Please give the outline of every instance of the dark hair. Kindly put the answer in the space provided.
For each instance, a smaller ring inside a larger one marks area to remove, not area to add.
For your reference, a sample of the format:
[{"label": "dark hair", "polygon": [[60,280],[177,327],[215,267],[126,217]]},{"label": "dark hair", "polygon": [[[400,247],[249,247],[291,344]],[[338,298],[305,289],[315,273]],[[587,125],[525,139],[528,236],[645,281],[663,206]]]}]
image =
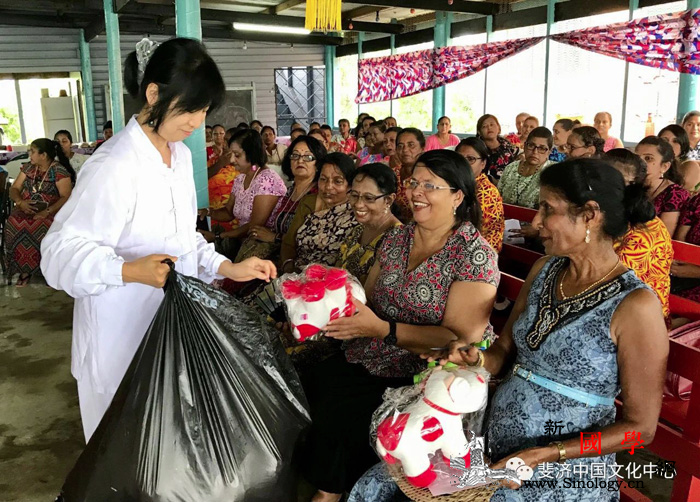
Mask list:
[{"label": "dark hair", "polygon": [[260,121],[256,119],[250,122],[250,125],[252,128],[253,124],[258,124],[262,127],[263,127],[263,123]]},{"label": "dark hair", "polygon": [[477,137],[467,137],[469,138],[462,139],[459,144],[455,148],[456,153],[463,147],[470,147],[474,149],[477,153],[481,159],[486,160],[486,165],[483,171],[487,171],[489,167],[489,157],[490,151],[481,138]]},{"label": "dark hair", "polygon": [[551,149],[553,145],[553,136],[551,131],[547,128],[542,126],[538,126],[531,131],[528,136],[527,139],[528,142],[535,138],[540,138],[546,140],[549,148]]},{"label": "dark hair", "polygon": [[491,114],[486,114],[484,115],[483,115],[477,120],[476,133],[477,136],[480,137],[480,131],[482,127],[484,122],[489,119],[493,119],[497,124],[499,126],[499,130],[501,128],[500,123],[497,118],[497,117]]},{"label": "dark hair", "polygon": [[385,133],[387,129],[386,124],[384,121],[375,121],[370,124],[370,129],[375,127],[379,129],[382,133]]},{"label": "dark hair", "polygon": [[276,131],[275,130],[272,126],[266,125],[264,126],[263,126],[260,132],[261,134],[267,129],[271,130],[273,133],[274,134],[276,135]]},{"label": "dark hair", "polygon": [[76,177],[76,173],[69,160],[66,156],[60,144],[59,143],[48,138],[40,138],[33,141],[30,145],[36,148],[39,154],[46,154],[49,160],[52,162],[56,160],[67,170],[70,176],[72,184],[75,184]]},{"label": "dark hair", "polygon": [[672,146],[666,141],[656,136],[648,136],[639,142],[637,146],[644,145],[656,146],[658,152],[662,158],[662,162],[670,162],[670,167],[664,174],[664,178],[682,186],[684,185],[684,179],[678,168],[678,164],[675,157]]},{"label": "dark hair", "polygon": [[461,191],[464,195],[464,199],[456,211],[457,226],[467,221],[471,222],[477,229],[481,229],[481,221],[482,215],[479,203],[476,197],[476,184],[474,174],[465,158],[453,151],[439,149],[423,153],[417,160],[416,166],[420,163],[424,165],[435,175],[445,180],[449,186]]},{"label": "dark hair", "polygon": [[215,128],[219,127],[223,129],[227,132],[231,131],[236,128],[231,128],[227,130],[222,124],[214,124],[212,127],[212,131]]},{"label": "dark hair", "polygon": [[299,131],[302,132],[302,135],[306,135],[306,130],[302,128],[295,128],[291,130],[290,135],[295,132]]},{"label": "dark hair", "polygon": [[281,170],[290,181],[294,179],[293,172],[291,166],[291,161],[290,157],[293,152],[296,145],[302,142],[306,143],[309,150],[316,160],[316,168],[315,181],[319,177],[323,160],[327,154],[327,150],[320,141],[315,138],[306,135],[302,135],[293,140],[286,152],[281,164]]},{"label": "dark hair", "polygon": [[328,130],[332,131],[332,127],[328,124],[325,124],[321,125],[320,129],[324,130]]},{"label": "dark hair", "polygon": [[54,138],[55,141],[56,139],[56,137],[60,135],[64,135],[68,138],[71,143],[73,143],[73,139],[71,133],[67,130],[59,130],[55,133]]},{"label": "dark hair", "polygon": [[338,121],[338,125],[339,125],[344,122],[346,122],[350,127],[350,121],[347,119],[343,118]]},{"label": "dark hair", "polygon": [[616,148],[610,150],[603,155],[602,159],[612,164],[617,163],[624,164],[627,168],[626,170],[632,173],[634,178],[634,183],[645,184],[647,172],[647,166],[645,161],[638,155],[624,148]]},{"label": "dark hair", "polygon": [[572,134],[576,134],[581,140],[585,147],[594,146],[595,150],[594,156],[599,157],[604,153],[603,148],[606,141],[602,139],[598,130],[591,126],[581,126],[572,131]]},{"label": "dark hair", "polygon": [[687,112],[684,116],[682,120],[682,125],[685,125],[685,123],[694,117],[700,117],[700,111],[694,110]]},{"label": "dark hair", "polygon": [[630,226],[635,226],[649,221],[655,217],[654,205],[647,198],[645,185],[638,183],[626,185],[621,173],[606,162],[598,159],[577,158],[554,164],[541,172],[540,185],[551,189],[557,192],[573,205],[572,215],[579,214],[587,202],[592,201],[597,203],[604,217],[603,232],[613,240],[626,233]]},{"label": "dark hair", "polygon": [[669,132],[674,135],[680,147],[680,158],[684,159],[688,153],[690,149],[689,137],[686,131],[683,127],[676,124],[670,124],[659,131],[657,135],[659,138],[665,132]]},{"label": "dark hair", "polygon": [[254,129],[250,128],[248,129],[243,129],[235,133],[230,139],[229,144],[235,143],[238,144],[245,153],[247,159],[252,165],[262,167],[266,165],[267,161],[267,156],[262,142],[261,135]]},{"label": "dark hair", "polygon": [[113,124],[111,120],[110,120],[106,122],[105,123],[103,127],[103,131],[107,129],[113,129]]},{"label": "dark hair", "polygon": [[172,113],[196,112],[208,108],[210,112],[219,107],[225,100],[225,86],[217,65],[209,55],[201,42],[188,38],[174,38],[159,45],[153,53],[145,69],[142,79],[139,83],[139,73],[136,52],[132,52],[127,56],[124,69],[124,79],[125,87],[131,96],[137,99],[143,107],[147,104],[146,91],[149,84],[153,83],[158,86],[158,97],[156,103],[149,109],[146,121],[154,123],[153,129],[157,131],[173,106]]},{"label": "dark hair", "polygon": [[376,122],[377,121],[373,116],[369,115],[368,115],[364,117],[360,123],[362,124],[363,123],[367,120],[372,120],[372,122]]},{"label": "dark hair", "polygon": [[562,118],[562,119],[557,120],[554,125],[560,124],[559,125],[566,131],[570,131],[573,129],[574,125],[574,121],[570,119],[566,118]]},{"label": "dark hair", "polygon": [[376,184],[382,194],[396,194],[398,189],[398,183],[396,175],[390,167],[382,163],[368,163],[356,169],[353,180],[361,181],[365,178],[371,178]]},{"label": "dark hair", "polygon": [[319,122],[315,121],[314,121],[310,123],[310,127],[314,125],[318,125],[320,129],[321,124]]},{"label": "dark hair", "polygon": [[397,134],[397,144],[399,140],[399,137],[405,134],[413,134],[417,139],[422,149],[426,148],[425,147],[426,141],[423,132],[416,128],[412,127],[408,127],[400,130]]},{"label": "dark hair", "polygon": [[346,154],[339,152],[334,152],[328,154],[322,158],[320,164],[317,160],[317,166],[319,174],[325,164],[330,164],[338,168],[342,173],[348,184],[351,184],[355,173],[355,165],[353,160]]},{"label": "dark hair", "polygon": [[572,122],[572,128],[578,125],[580,125],[583,123],[578,119],[573,119]]},{"label": "dark hair", "polygon": [[213,129],[213,126],[209,125],[205,125],[205,130],[208,129]]},{"label": "dark hair", "polygon": [[[234,127],[232,128],[230,128],[225,131],[225,136],[228,135],[229,135],[229,139],[228,143],[230,144],[231,137],[238,132],[246,128]],[[222,127],[224,126],[219,126]]]},{"label": "dark hair", "polygon": [[245,129],[250,128],[250,125],[248,123],[244,122],[240,122],[236,127]]},{"label": "dark hair", "polygon": [[325,142],[325,136],[320,128],[315,128],[317,129],[311,130],[308,134],[309,136],[316,135],[320,136],[321,139],[322,137],[322,142]]},{"label": "dark hair", "polygon": [[386,134],[390,132],[394,132],[397,133],[397,138],[398,136],[398,134],[403,130],[399,127],[393,127],[386,129],[387,130],[383,133]]}]

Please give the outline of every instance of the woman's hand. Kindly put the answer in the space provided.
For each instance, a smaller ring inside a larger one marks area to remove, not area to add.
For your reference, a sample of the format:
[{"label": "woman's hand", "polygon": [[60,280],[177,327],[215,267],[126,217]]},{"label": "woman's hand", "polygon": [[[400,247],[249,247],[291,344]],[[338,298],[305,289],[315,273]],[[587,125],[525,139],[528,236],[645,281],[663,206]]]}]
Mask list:
[{"label": "woman's hand", "polygon": [[42,220],[46,219],[50,217],[50,213],[47,209],[42,211],[38,212],[33,216],[33,220]]},{"label": "woman's hand", "polygon": [[684,278],[700,278],[700,267],[696,265],[688,263],[681,262],[674,260],[671,265],[670,274],[677,277]]},{"label": "woman's hand", "polygon": [[[530,448],[508,455],[498,462],[489,466],[492,469],[505,469],[508,461],[513,458],[518,458],[522,460],[524,464],[534,470],[538,465],[547,462],[554,462],[558,457],[558,450],[555,454],[555,447],[551,446],[545,447],[536,447]],[[513,483],[507,483],[504,485],[512,489],[518,489],[521,485]]]},{"label": "woman's hand", "polygon": [[16,205],[21,211],[25,213],[25,214],[32,215],[37,213],[37,211],[35,207],[36,201],[23,200],[16,204]]},{"label": "woman's hand", "polygon": [[256,257],[252,257],[235,264],[229,261],[225,261],[220,267],[218,273],[228,278],[237,282],[246,282],[255,279],[263,280],[267,282],[277,277],[277,270],[274,264],[268,260],[262,260]]},{"label": "woman's hand", "polygon": [[[425,354],[421,354],[421,358],[426,359],[430,362],[437,361],[442,365],[448,362],[463,366],[476,364],[478,360],[478,354],[480,349],[471,345],[468,341],[458,339],[449,343],[447,350],[435,350]],[[468,347],[468,349],[463,348]]]},{"label": "woman's hand", "polygon": [[262,242],[266,242],[270,243],[275,242],[276,234],[270,230],[265,227],[255,225],[249,229],[248,234],[257,240]]},{"label": "woman's hand", "polygon": [[122,269],[122,279],[124,283],[139,283],[158,288],[162,288],[165,284],[170,271],[170,266],[162,261],[170,260],[175,263],[179,258],[166,254],[152,254],[134,261],[124,263]]},{"label": "woman's hand", "polygon": [[204,230],[198,229],[197,231],[203,236],[208,243],[210,243],[215,242],[216,238],[215,234],[212,232]]},{"label": "woman's hand", "polygon": [[353,302],[356,308],[357,312],[354,316],[349,317],[345,317],[330,321],[323,329],[328,337],[343,340],[348,340],[356,338],[365,337],[371,338],[378,337],[382,337],[390,332],[389,323],[378,318],[374,312],[363,303],[355,298],[353,298]]}]

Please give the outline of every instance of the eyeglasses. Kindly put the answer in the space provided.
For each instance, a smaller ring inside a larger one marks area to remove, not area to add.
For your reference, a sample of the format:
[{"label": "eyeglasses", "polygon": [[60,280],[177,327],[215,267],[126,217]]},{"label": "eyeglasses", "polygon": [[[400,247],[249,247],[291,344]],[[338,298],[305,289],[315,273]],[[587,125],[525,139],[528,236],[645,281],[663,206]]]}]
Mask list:
[{"label": "eyeglasses", "polygon": [[466,156],[465,158],[470,165],[472,165],[478,161],[481,160],[483,160],[483,158],[470,156]]},{"label": "eyeglasses", "polygon": [[573,145],[566,143],[568,144],[562,145],[562,150],[565,151],[572,152],[580,148],[586,148],[586,146],[584,145],[576,146],[578,145]]},{"label": "eyeglasses", "polygon": [[420,182],[414,179],[408,179],[403,182],[403,186],[407,189],[413,191],[420,187],[424,192],[428,193],[432,192],[436,190],[456,190],[455,188],[447,186],[438,186],[433,184],[429,182],[421,181]]},{"label": "eyeglasses", "polygon": [[373,203],[377,200],[386,197],[391,194],[375,195],[369,194],[367,193],[361,194],[355,191],[349,191],[348,194],[348,199],[351,204],[355,204],[361,199],[365,204],[369,204]]},{"label": "eyeglasses", "polygon": [[295,153],[294,153],[289,156],[290,160],[295,161],[301,160],[307,162],[311,162],[315,160],[316,160],[315,156],[310,154],[303,155]]},{"label": "eyeglasses", "polygon": [[539,153],[543,154],[548,152],[549,151],[549,147],[542,145],[537,145],[531,142],[525,142],[525,147],[530,150],[535,150]]}]

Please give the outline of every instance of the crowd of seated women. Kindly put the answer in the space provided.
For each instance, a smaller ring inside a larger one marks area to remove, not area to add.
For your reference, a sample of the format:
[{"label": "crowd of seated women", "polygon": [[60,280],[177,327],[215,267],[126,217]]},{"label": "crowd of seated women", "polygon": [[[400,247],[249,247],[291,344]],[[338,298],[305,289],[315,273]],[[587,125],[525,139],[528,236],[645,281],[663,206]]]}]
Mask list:
[{"label": "crowd of seated women", "polygon": [[[426,137],[418,128],[398,128],[392,116],[380,121],[363,113],[353,131],[349,120],[341,119],[335,137],[328,126],[313,123],[308,135],[300,126],[282,158],[279,173],[266,165],[275,148],[274,130],[263,126],[263,136],[250,129],[233,131],[228,144],[230,165],[238,172],[226,202],[201,213],[233,227],[205,234],[235,261],[254,255],[275,260],[281,273],[297,272],[312,262],[346,268],[363,283],[369,301],[353,317],[337,319],[324,328],[324,341],[289,348],[309,399],[313,424],[299,455],[304,476],[317,490],[313,502],[336,501],[349,492],[351,501],[403,500],[399,491],[370,448],[368,435],[371,417],[386,388],[408,385],[430,357],[483,367],[502,379],[490,406],[486,436],[495,466],[517,455],[541,475],[536,465],[566,459],[573,464],[612,463],[627,430],[636,430],[646,442],[652,440],[659,414],[668,344],[666,331],[674,323],[669,308],[670,290],[700,302],[700,267],[673,261],[672,238],[700,245],[700,145],[700,113],[692,112],[680,123],[639,141],[632,152],[609,133],[613,117],[601,111],[591,127],[572,119],[558,119],[551,131],[527,114],[519,114],[517,133],[503,134],[497,117],[487,114],[478,119],[476,136],[461,140],[451,133],[449,117],[441,117],[436,134]],[[499,282],[498,257],[505,237],[519,237],[547,255],[534,265],[499,337],[489,324]],[[538,210],[534,220],[505,235],[504,203]],[[513,365],[580,392],[585,402],[526,381]],[[602,430],[602,455],[579,454],[578,431]],[[540,489],[532,485],[516,490],[500,489],[492,500],[541,500]],[[564,420],[571,429],[556,437],[543,435],[547,420]],[[253,305],[265,286],[261,285],[230,290]],[[581,488],[576,497],[590,501],[610,496],[596,488]],[[624,411],[617,420],[613,399],[622,394]],[[285,324],[276,323],[291,346]]]}]

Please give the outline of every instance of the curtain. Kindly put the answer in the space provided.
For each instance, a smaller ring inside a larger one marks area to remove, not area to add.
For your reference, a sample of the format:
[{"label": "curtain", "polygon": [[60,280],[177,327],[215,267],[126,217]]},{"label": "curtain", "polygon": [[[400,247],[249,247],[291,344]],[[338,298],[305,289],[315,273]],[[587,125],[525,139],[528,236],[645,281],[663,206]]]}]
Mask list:
[{"label": "curtain", "polygon": [[700,62],[698,28],[700,21],[700,11],[696,9],[672,14],[645,17],[627,22],[616,23],[604,26],[578,30],[551,36],[553,40],[598,53],[642,65],[685,73],[700,74]]},{"label": "curtain", "polygon": [[383,57],[362,59],[358,61],[358,95],[355,103],[364,104],[401,98],[439,87],[474,74],[516,53],[533,46],[542,41],[541,37],[482,44],[473,46],[458,46],[424,50],[403,54]]}]

